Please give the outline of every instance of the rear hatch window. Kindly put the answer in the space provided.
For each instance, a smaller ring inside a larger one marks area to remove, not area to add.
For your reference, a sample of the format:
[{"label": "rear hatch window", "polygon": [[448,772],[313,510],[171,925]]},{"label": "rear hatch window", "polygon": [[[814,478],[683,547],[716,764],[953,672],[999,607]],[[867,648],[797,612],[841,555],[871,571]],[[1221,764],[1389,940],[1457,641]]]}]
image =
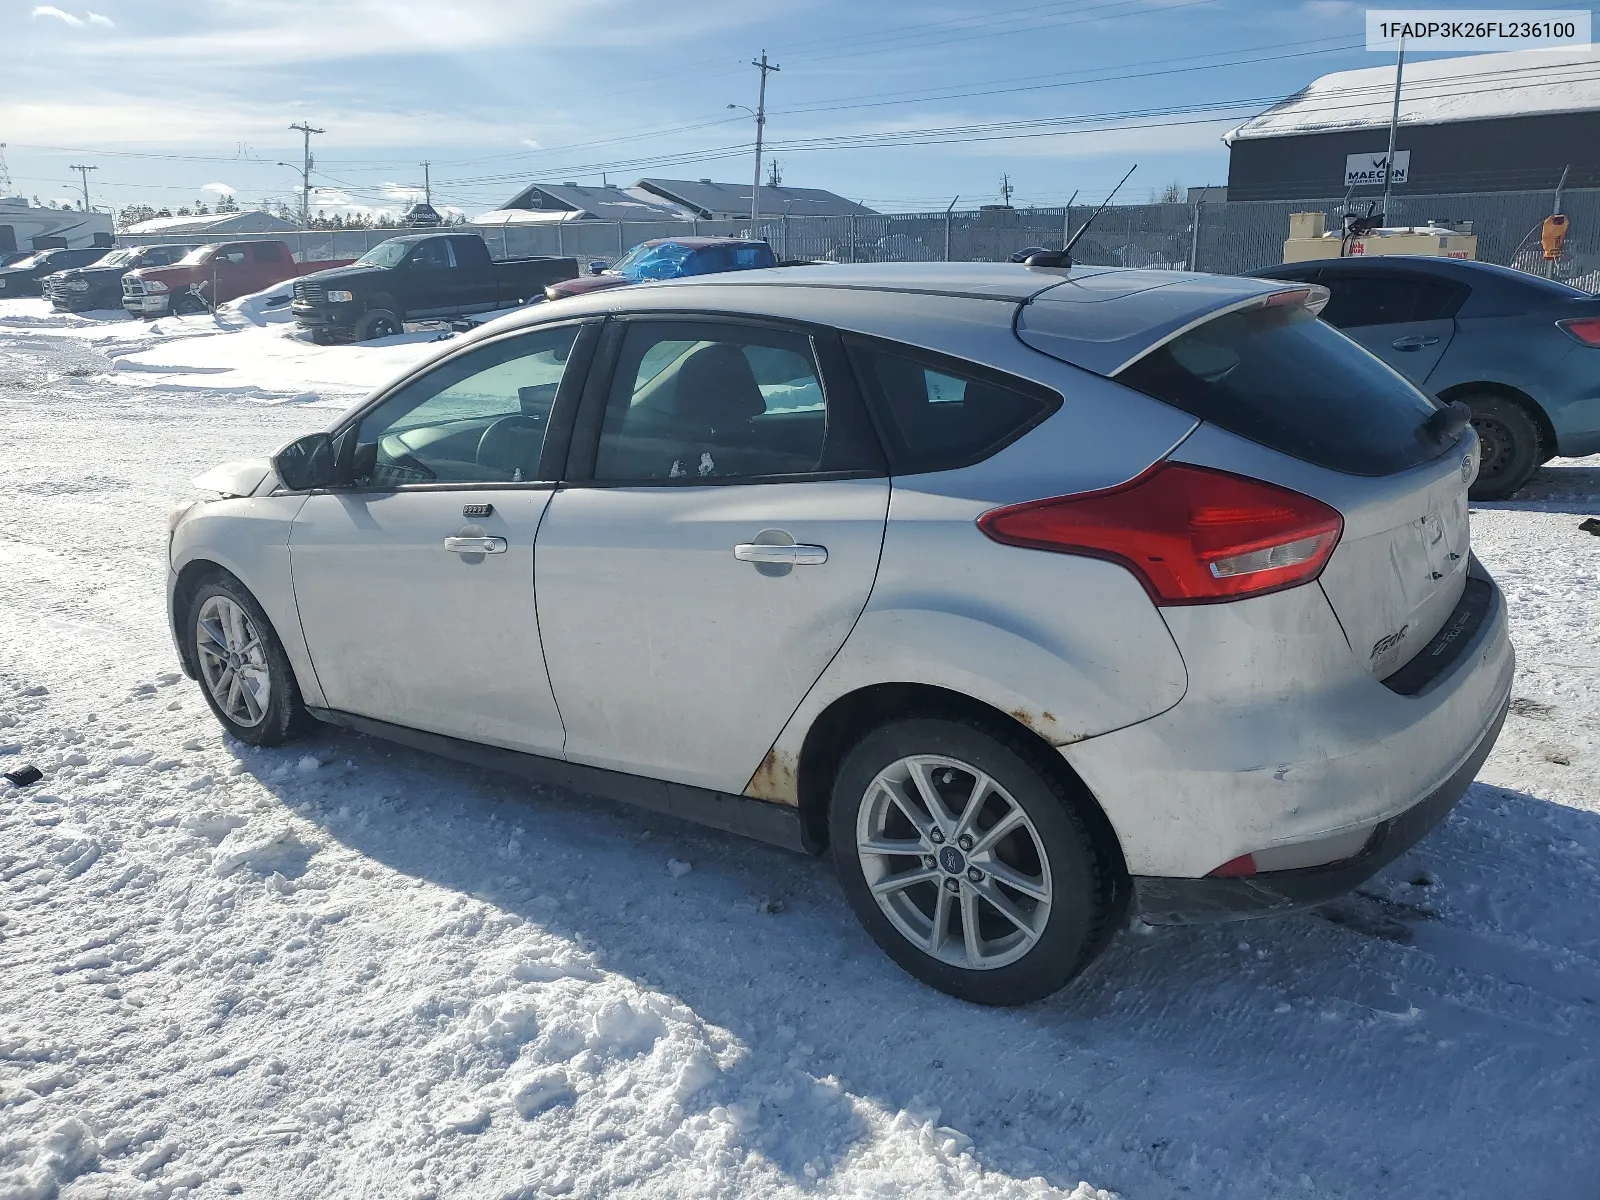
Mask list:
[{"label": "rear hatch window", "polygon": [[1244,309],[1212,319],[1150,352],[1114,375],[1117,381],[1248,439],[1304,461],[1347,474],[1374,476],[1393,474],[1438,457],[1445,448],[1422,424],[1438,406],[1410,383],[1298,303]]}]

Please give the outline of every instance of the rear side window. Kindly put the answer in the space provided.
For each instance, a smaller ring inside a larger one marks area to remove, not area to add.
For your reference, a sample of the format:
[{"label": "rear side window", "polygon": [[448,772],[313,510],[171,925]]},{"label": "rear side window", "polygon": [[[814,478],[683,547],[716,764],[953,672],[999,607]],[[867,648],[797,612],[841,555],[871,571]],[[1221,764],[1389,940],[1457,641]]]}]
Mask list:
[{"label": "rear side window", "polygon": [[1444,448],[1424,432],[1423,422],[1437,409],[1433,402],[1394,371],[1296,304],[1231,312],[1195,328],[1134,362],[1115,376],[1119,382],[1241,436],[1304,461],[1349,474],[1375,476],[1396,472],[1436,457]]},{"label": "rear side window", "polygon": [[277,243],[266,242],[255,245],[254,250],[257,261],[266,262],[276,262],[282,260],[282,249]]},{"label": "rear side window", "polygon": [[1326,270],[1319,281],[1330,290],[1330,301],[1319,315],[1338,329],[1446,319],[1453,317],[1468,294],[1468,288],[1446,280],[1419,276],[1362,274],[1346,277]]},{"label": "rear side window", "polygon": [[1061,396],[1042,386],[970,364],[876,342],[848,338],[849,352],[865,393],[877,416],[886,442],[893,474],[909,474],[945,470],[969,465],[995,454],[1057,410]]}]

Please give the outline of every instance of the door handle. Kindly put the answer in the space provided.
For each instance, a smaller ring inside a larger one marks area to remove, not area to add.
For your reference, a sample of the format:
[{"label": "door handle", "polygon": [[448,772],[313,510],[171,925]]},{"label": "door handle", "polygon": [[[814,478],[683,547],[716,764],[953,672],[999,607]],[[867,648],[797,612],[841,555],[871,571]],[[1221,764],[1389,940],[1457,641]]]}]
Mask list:
[{"label": "door handle", "polygon": [[444,539],[444,547],[446,551],[461,554],[490,554],[505,553],[508,548],[507,538],[496,536],[449,536]]},{"label": "door handle", "polygon": [[747,543],[734,546],[734,557],[741,561],[756,563],[792,566],[825,564],[829,555],[825,546],[805,544],[761,544]]},{"label": "door handle", "polygon": [[1391,344],[1394,349],[1402,351],[1415,351],[1438,343],[1440,337],[1431,335],[1409,335],[1394,340]]}]

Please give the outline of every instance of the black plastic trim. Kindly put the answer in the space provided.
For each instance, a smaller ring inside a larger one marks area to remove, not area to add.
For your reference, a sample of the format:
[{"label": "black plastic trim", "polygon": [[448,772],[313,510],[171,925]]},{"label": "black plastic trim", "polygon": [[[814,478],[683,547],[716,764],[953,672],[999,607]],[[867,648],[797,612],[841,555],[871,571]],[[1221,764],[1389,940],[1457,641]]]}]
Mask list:
[{"label": "black plastic trim", "polygon": [[822,849],[805,829],[799,808],[727,793],[544,757],[427,732],[336,710],[308,707],[308,711],[319,720],[440,756],[528,779],[539,784],[586,792],[803,853],[816,854]]},{"label": "black plastic trim", "polygon": [[1365,848],[1353,857],[1334,864],[1239,877],[1174,878],[1137,876],[1133,879],[1137,912],[1145,922],[1156,925],[1209,923],[1278,915],[1322,905],[1354,889],[1418,842],[1444,819],[1468,788],[1495,744],[1509,706],[1509,692],[1497,715],[1464,763],[1440,786],[1414,806],[1376,827]]},{"label": "black plastic trim", "polygon": [[1426,646],[1404,665],[1381,681],[1385,687],[1401,695],[1417,695],[1458,661],[1472,644],[1495,605],[1495,588],[1488,580],[1469,575],[1460,600],[1444,624]]}]

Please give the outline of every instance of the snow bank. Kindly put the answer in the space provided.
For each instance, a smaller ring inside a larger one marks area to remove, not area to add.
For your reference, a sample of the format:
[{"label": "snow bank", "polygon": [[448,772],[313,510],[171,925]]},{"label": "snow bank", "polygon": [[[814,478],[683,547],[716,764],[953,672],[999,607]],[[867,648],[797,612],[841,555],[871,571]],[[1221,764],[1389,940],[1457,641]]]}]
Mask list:
[{"label": "snow bank", "polygon": [[268,403],[290,402],[341,408],[435,352],[441,330],[425,330],[358,345],[316,346],[297,332],[287,305],[293,294],[288,283],[222,305],[217,312],[143,321],[118,313],[69,314],[52,312],[47,301],[36,298],[0,301],[0,334],[19,347],[36,338],[67,338],[103,353],[123,384],[140,389],[194,392]]}]

